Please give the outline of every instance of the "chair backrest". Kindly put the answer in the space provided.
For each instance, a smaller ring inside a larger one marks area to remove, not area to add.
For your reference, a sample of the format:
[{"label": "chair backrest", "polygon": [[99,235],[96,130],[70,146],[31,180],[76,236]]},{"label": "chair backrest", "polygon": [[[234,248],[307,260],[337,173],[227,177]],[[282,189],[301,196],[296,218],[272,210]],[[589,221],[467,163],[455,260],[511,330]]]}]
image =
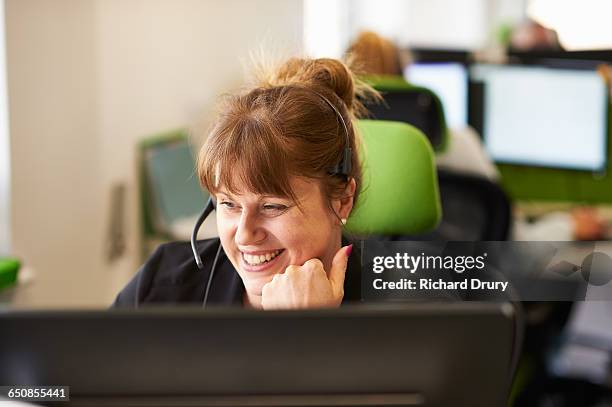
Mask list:
[{"label": "chair backrest", "polygon": [[500,241],[508,240],[510,236],[511,220],[511,207],[510,200],[499,185],[483,177],[455,173],[443,170],[438,170],[438,178],[443,211],[441,222],[436,229],[428,234],[413,236],[415,240]]},{"label": "chair backrest", "polygon": [[441,215],[438,187],[433,151],[429,142],[420,130],[405,123],[386,121],[360,120],[358,126],[363,142],[361,157],[363,165],[363,183],[358,200],[347,224],[347,230],[351,233],[362,236],[373,235],[384,235],[388,236],[426,232],[436,227]]},{"label": "chair backrest", "polygon": [[443,108],[440,98],[433,92],[427,88],[411,85],[399,76],[374,76],[365,78],[365,81],[381,92],[385,102],[366,102],[365,105],[371,115],[371,119],[398,121],[410,124],[418,128],[427,136],[435,151],[444,151],[448,141],[448,131]]},{"label": "chair backrest", "polygon": [[200,187],[195,169],[195,161],[188,140],[187,132],[178,130],[149,137],[140,143],[141,178],[143,221],[145,229],[145,234],[168,234],[170,226],[175,222],[181,219],[197,216],[204,206],[208,197],[206,193]]}]

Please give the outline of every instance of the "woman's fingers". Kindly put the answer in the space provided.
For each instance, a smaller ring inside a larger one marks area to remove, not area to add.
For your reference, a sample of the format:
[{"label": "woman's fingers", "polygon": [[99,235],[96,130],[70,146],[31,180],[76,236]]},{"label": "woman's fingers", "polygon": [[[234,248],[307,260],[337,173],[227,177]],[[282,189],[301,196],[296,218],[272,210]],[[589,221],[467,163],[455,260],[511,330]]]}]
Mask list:
[{"label": "woman's fingers", "polygon": [[277,309],[331,307],[339,306],[343,298],[344,292],[343,288],[348,259],[352,249],[352,245],[341,248],[335,255],[329,272],[326,271],[321,260],[316,258],[308,260],[301,266],[288,266],[283,273],[275,275],[271,281],[262,288],[262,305],[264,309]]},{"label": "woman's fingers", "polygon": [[334,293],[337,295],[343,296],[343,290],[346,271],[348,263],[348,259],[352,251],[353,244],[343,247],[337,252],[332,261],[332,265],[328,275],[328,278],[332,286]]}]

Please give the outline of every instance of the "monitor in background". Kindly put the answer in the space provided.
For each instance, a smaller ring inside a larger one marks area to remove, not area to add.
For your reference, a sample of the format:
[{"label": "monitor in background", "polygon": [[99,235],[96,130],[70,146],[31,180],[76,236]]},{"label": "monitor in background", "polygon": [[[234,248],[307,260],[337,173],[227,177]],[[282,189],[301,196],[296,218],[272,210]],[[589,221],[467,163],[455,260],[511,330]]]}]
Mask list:
[{"label": "monitor in background", "polygon": [[454,48],[452,49],[436,48],[410,47],[412,48],[406,50],[412,57],[415,62],[424,63],[440,62],[447,63],[453,62],[465,65],[472,63],[473,59],[472,51],[465,49],[460,49]]},{"label": "monitor in background", "polygon": [[425,87],[431,90],[439,96],[443,105],[448,128],[462,128],[466,126],[467,122],[468,82],[468,76],[466,67],[462,64],[458,63],[415,63],[407,66],[405,70],[404,75],[407,81],[415,85]]},{"label": "monitor in background", "polygon": [[482,83],[482,134],[487,151],[495,161],[515,164],[594,171],[601,171],[606,165],[607,111],[607,90],[603,80],[594,70],[560,69],[528,66],[474,65],[470,73],[472,82]]},{"label": "monitor in background", "polygon": [[556,66],[564,65],[564,61],[570,64],[579,64],[593,68],[602,63],[608,63],[612,62],[612,50],[587,50],[577,51],[555,50],[532,50],[526,51],[511,49],[508,52],[510,61],[523,65],[548,65],[552,64]]},{"label": "monitor in background", "polygon": [[512,306],[507,303],[453,303],[342,307],[343,309],[266,312],[225,309],[207,310],[178,308],[74,312],[7,312],[0,314],[0,383],[15,385],[70,385],[71,405],[141,405],[290,406],[413,406],[506,406],[516,343],[516,319]]}]

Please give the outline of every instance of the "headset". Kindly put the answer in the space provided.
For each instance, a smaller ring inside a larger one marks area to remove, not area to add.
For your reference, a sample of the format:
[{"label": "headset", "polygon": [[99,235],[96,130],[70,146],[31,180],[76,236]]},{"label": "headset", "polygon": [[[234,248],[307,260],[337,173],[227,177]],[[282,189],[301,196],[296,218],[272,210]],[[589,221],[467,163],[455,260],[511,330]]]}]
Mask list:
[{"label": "headset", "polygon": [[[352,169],[352,162],[351,158],[352,154],[348,127],[341,113],[335,105],[327,98],[319,92],[308,89],[319,96],[334,112],[339,119],[343,127],[346,140],[346,144],[343,150],[343,155],[341,161],[327,171],[330,176],[336,176],[338,175],[348,177]],[[201,226],[205,220],[216,207],[215,200],[210,196],[204,209],[198,218],[194,226],[191,236],[191,247],[196,263],[198,269],[202,270],[204,265],[197,249],[197,235]],[[211,286],[214,274],[221,251],[223,245],[219,244],[214,258],[206,287],[202,306],[206,307]]]}]

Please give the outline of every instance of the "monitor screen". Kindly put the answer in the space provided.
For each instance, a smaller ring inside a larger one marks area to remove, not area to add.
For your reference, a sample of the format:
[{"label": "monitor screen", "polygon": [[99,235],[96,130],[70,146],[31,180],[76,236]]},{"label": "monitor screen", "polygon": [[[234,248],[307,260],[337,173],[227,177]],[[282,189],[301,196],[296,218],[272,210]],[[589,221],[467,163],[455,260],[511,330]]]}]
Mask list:
[{"label": "monitor screen", "polygon": [[448,127],[453,128],[461,128],[465,126],[467,121],[468,79],[467,70],[461,63],[416,63],[408,66],[405,71],[405,77],[412,84],[428,88],[438,95],[441,100],[443,105]]},{"label": "monitor screen", "polygon": [[483,83],[482,131],[485,146],[494,161],[527,165],[597,171],[602,170],[606,164],[607,106],[607,91],[604,81],[595,71],[523,66],[474,65],[470,73],[472,80]]}]

